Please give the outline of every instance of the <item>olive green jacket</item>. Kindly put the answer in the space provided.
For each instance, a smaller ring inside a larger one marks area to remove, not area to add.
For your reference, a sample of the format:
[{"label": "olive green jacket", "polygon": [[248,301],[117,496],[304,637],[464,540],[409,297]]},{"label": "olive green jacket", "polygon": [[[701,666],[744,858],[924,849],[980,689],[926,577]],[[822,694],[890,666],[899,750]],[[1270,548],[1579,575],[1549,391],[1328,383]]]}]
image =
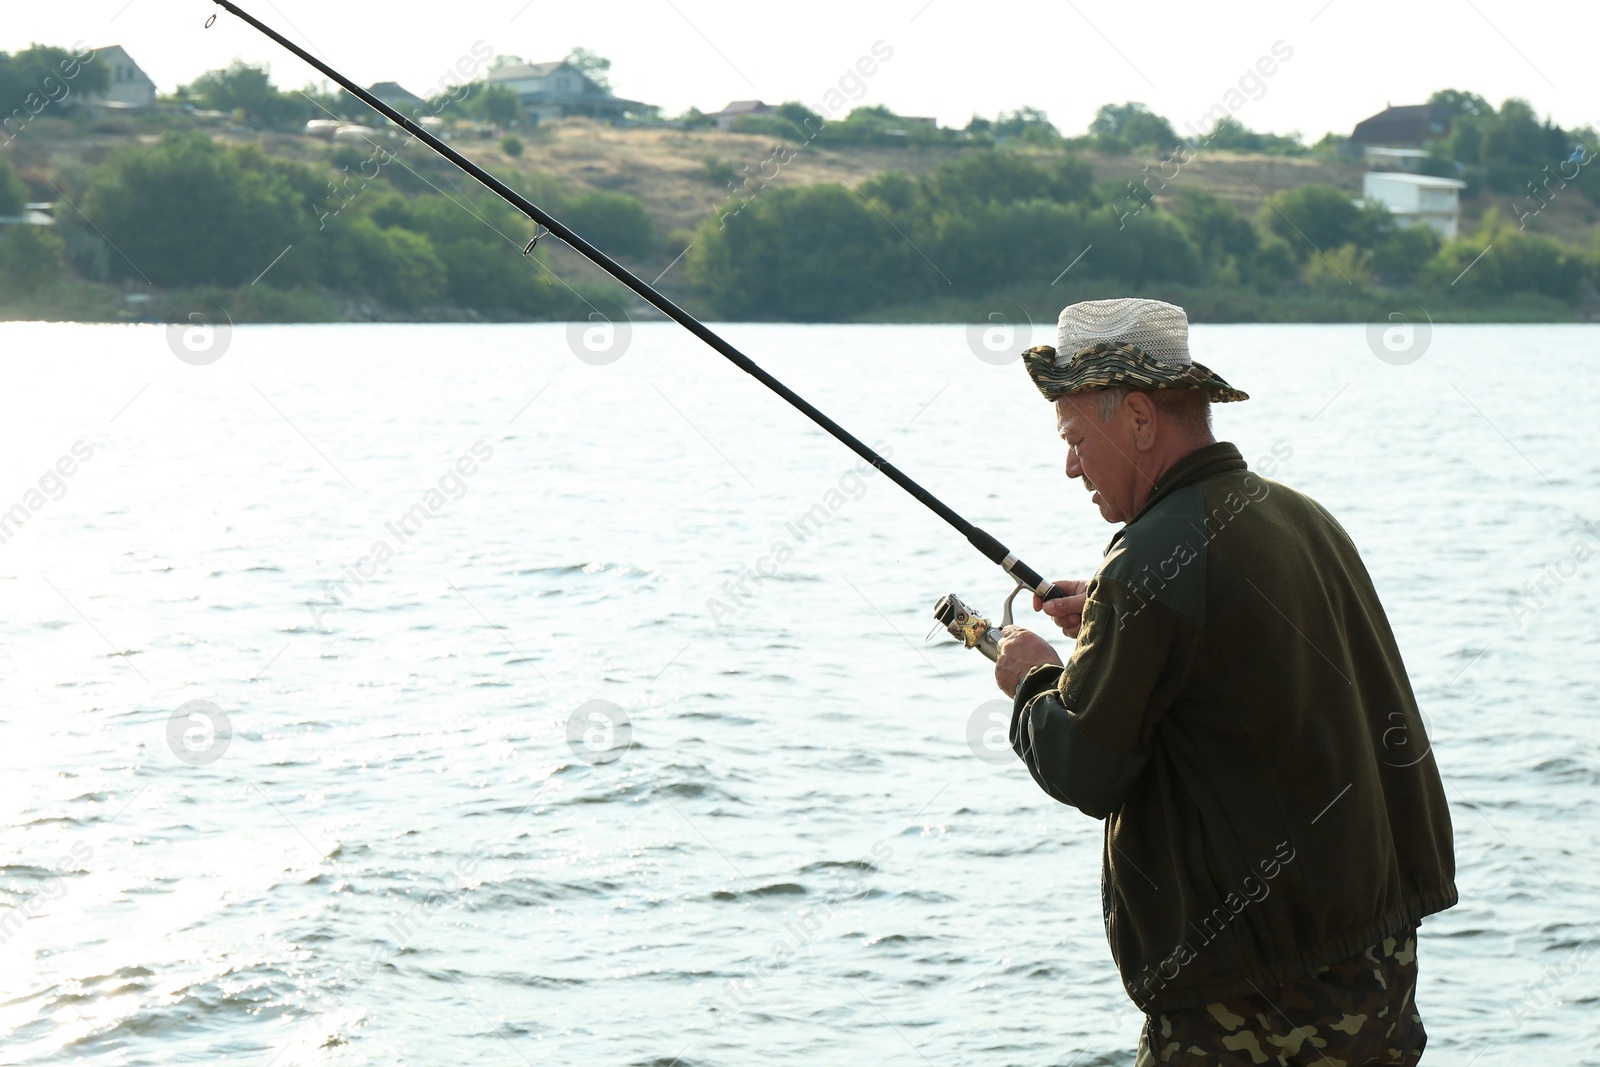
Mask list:
[{"label": "olive green jacket", "polygon": [[1102,903],[1109,942],[1128,994],[1147,1013],[1184,1009],[1276,987],[1334,961],[1353,956],[1396,930],[1456,903],[1451,823],[1439,775],[1394,636],[1354,544],[1328,512],[1303,494],[1250,472],[1235,446],[1219,442],[1188,455],[1160,479],[1144,509],[1114,537],[1088,590],[1080,634],[1067,665],[1034,668],[1017,691],[1010,740],[1040,786],[1053,797],[1105,822]]}]

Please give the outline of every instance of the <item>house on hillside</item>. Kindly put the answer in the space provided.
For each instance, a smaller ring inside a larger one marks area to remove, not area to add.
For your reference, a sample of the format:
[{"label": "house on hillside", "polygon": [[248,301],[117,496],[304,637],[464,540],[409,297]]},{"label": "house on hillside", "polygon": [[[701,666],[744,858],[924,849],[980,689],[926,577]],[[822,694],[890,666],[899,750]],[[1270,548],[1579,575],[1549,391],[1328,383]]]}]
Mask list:
[{"label": "house on hillside", "polygon": [[1421,149],[1430,141],[1443,137],[1450,128],[1450,115],[1444,108],[1432,103],[1417,105],[1386,106],[1384,110],[1357,123],[1350,137],[1350,141],[1357,144],[1400,148]]},{"label": "house on hillside", "polygon": [[731,101],[726,107],[716,112],[709,113],[704,117],[715,120],[717,129],[730,129],[736,120],[744,117],[767,116],[776,114],[776,108],[759,100]]},{"label": "house on hillside", "polygon": [[156,85],[119,44],[96,49],[91,63],[104,64],[108,70],[108,83],[104,92],[87,95],[84,99],[86,105],[117,109],[132,109],[152,107],[156,101]]},{"label": "house on hillside", "polygon": [[614,122],[622,119],[630,112],[639,112],[646,107],[640,102],[619,98],[566,60],[552,62],[507,64],[491,70],[487,76],[487,84],[507,88],[517,95],[530,119],[535,121],[576,116],[592,117]]},{"label": "house on hillside", "polygon": [[373,84],[368,91],[382,102],[408,115],[424,105],[427,101],[402,87],[397,82],[386,81]]},{"label": "house on hillside", "polygon": [[1445,240],[1454,239],[1458,234],[1460,213],[1459,194],[1467,183],[1455,179],[1408,173],[1370,172],[1363,177],[1363,194],[1366,199],[1383,204],[1401,225],[1429,225]]}]

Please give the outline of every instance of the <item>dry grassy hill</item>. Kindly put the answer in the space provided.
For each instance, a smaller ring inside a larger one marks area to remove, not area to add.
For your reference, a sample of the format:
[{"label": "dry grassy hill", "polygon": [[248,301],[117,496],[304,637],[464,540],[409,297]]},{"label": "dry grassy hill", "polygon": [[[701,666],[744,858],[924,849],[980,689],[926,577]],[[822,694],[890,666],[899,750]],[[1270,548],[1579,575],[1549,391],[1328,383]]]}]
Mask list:
[{"label": "dry grassy hill", "polygon": [[[852,187],[889,170],[919,174],[980,148],[914,145],[824,145],[780,141],[769,135],[716,130],[619,128],[579,118],[547,123],[519,134],[525,146],[521,155],[507,155],[497,137],[462,135],[455,147],[513,185],[535,193],[553,181],[574,190],[608,190],[639,198],[659,234],[655,249],[627,264],[675,297],[683,297],[686,280],[679,259],[699,225],[739,204],[729,184],[758,190],[764,175],[771,186],[796,186],[831,181]],[[1155,156],[1083,154],[1098,181],[1110,187],[1147,180],[1160,201],[1170,201],[1187,189],[1205,191],[1235,205],[1245,217],[1254,217],[1272,194],[1310,183],[1328,183],[1359,196],[1364,165],[1350,160],[1320,156],[1284,157],[1202,150],[1179,169]],[[70,174],[102,160],[122,146],[157,141],[164,127],[191,125],[185,116],[169,113],[87,126],[44,117],[6,152],[25,177]],[[1597,210],[1575,190],[1568,190],[1530,220],[1528,229],[1584,245],[1597,239]],[[252,132],[236,126],[202,126],[210,136],[232,143],[257,145],[272,155],[313,165],[329,165],[329,142],[308,135]],[[1513,196],[1483,192],[1463,199],[1463,231],[1470,231],[1489,209],[1511,220],[1518,216]],[[405,163],[428,170],[437,184],[469,182],[414,143],[400,156]],[[572,279],[598,277],[598,270],[559,245],[549,261],[552,268]],[[396,146],[408,140],[397,130],[389,134]]]},{"label": "dry grassy hill", "polygon": [[[802,145],[762,135],[713,130],[625,129],[579,119],[546,124],[530,136],[521,158],[507,156],[493,140],[461,142],[460,149],[515,185],[517,175],[544,175],[574,186],[624,192],[643,201],[663,238],[660,254],[640,266],[655,272],[667,267],[702,221],[736,204],[725,182],[713,179],[707,160],[741,176],[769,174],[773,186],[836,182],[853,186],[887,170],[923,173],[971,149],[955,148]],[[1245,216],[1254,216],[1267,196],[1309,183],[1330,183],[1359,196],[1364,165],[1354,161],[1319,157],[1286,157],[1202,151],[1162,187],[1158,176],[1174,170],[1156,157],[1086,155],[1099,182],[1140,181],[1148,175],[1162,202],[1189,188],[1203,190],[1235,204]],[[1554,199],[1529,227],[1572,243],[1594,238],[1599,219],[1594,207],[1574,193]],[[1470,229],[1491,206],[1514,219],[1511,196],[1484,193],[1463,200],[1463,230]],[[781,168],[768,160],[792,156]]]}]

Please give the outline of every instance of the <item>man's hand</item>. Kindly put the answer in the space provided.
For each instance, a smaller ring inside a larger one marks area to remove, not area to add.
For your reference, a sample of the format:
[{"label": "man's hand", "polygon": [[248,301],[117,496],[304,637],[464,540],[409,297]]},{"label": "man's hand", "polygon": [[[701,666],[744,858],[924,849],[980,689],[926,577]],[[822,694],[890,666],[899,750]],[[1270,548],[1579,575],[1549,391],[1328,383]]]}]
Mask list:
[{"label": "man's hand", "polygon": [[1033,607],[1035,611],[1043,610],[1067,636],[1076,639],[1080,630],[1082,613],[1086,600],[1087,580],[1055,580],[1052,584],[1067,595],[1047,602],[1042,601],[1036,593],[1033,597]]},{"label": "man's hand", "polygon": [[1032,668],[1044,664],[1061,664],[1062,660],[1050,644],[1031,631],[1015,626],[1004,627],[999,644],[995,673],[997,685],[1009,697],[1014,697],[1019,684]]}]

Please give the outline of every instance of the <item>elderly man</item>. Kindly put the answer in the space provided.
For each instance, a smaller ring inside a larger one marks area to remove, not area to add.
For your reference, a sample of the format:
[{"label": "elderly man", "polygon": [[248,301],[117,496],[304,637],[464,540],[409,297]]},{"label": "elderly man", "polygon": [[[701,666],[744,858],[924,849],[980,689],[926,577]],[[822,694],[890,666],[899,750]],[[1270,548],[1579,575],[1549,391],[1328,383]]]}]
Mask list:
[{"label": "elderly man", "polygon": [[1078,303],[1061,312],[1057,345],[1025,352],[1026,369],[1056,413],[1069,478],[1080,479],[1106,521],[1121,524],[1092,580],[1058,582],[1070,595],[1041,606],[1076,644],[1066,664],[1046,641],[1027,630],[1009,626],[1001,639],[995,678],[1014,703],[1011,743],[1045,793],[1105,822],[1102,902],[1108,938],[1127,993],[1147,1016],[1137,1063],[1342,1066],[1418,1063],[1427,1038],[1414,1002],[1417,922],[1456,903],[1452,833],[1445,797],[1400,654],[1375,589],[1350,538],[1327,511],[1305,495],[1252,473],[1234,445],[1214,440],[1209,403],[1248,399],[1189,356],[1185,312],[1159,301],[1124,299]]}]

